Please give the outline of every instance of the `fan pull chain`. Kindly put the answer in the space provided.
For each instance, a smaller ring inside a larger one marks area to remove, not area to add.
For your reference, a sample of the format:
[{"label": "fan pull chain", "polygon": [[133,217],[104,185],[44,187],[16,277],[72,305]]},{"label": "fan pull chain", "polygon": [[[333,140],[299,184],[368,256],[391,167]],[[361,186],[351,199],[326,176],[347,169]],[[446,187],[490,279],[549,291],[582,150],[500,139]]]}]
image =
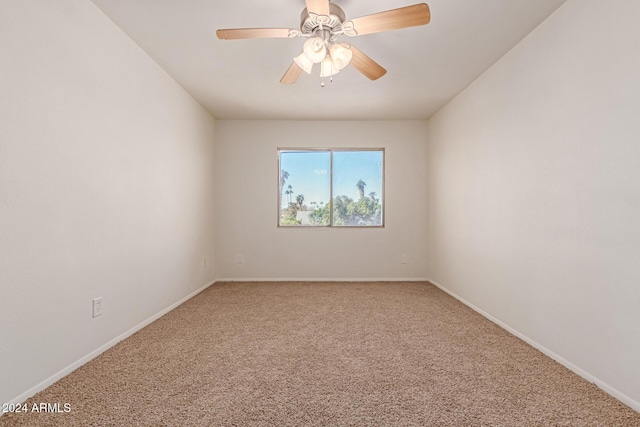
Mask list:
[{"label": "fan pull chain", "polygon": [[[330,78],[330,83],[333,83],[333,61],[331,61],[331,65],[330,67],[331,71]],[[329,56],[330,58],[330,55]]]}]

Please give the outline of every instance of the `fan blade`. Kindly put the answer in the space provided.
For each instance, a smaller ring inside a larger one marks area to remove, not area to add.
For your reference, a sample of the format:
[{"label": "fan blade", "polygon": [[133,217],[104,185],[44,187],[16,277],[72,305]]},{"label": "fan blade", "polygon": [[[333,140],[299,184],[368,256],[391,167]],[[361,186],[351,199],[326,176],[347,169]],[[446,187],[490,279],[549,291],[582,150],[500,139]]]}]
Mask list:
[{"label": "fan blade", "polygon": [[287,70],[283,76],[280,81],[281,84],[294,84],[303,71],[294,61],[291,65]]},{"label": "fan blade", "polygon": [[329,16],[330,14],[329,0],[305,0],[308,12],[323,16]]},{"label": "fan blade", "polygon": [[240,28],[238,29],[220,29],[216,31],[217,38],[225,40],[242,39],[267,38],[286,38],[293,37],[292,30],[284,28]]},{"label": "fan blade", "polygon": [[430,10],[427,4],[423,3],[410,6],[386,11],[350,20],[357,35],[361,35],[399,29],[428,24],[430,21]]},{"label": "fan blade", "polygon": [[386,69],[385,69],[362,52],[354,46],[352,45],[348,48],[353,52],[353,56],[349,64],[355,68],[364,75],[371,80],[376,80],[386,74]]}]

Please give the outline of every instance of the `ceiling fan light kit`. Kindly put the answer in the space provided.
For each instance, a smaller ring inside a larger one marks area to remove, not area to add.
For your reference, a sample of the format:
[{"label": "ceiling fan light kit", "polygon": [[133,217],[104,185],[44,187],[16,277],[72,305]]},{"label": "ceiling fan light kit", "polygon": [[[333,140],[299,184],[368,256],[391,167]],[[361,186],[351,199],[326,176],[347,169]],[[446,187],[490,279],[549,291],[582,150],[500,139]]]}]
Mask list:
[{"label": "ceiling fan light kit", "polygon": [[[310,75],[314,64],[320,63],[320,78],[331,77],[350,64],[369,79],[376,80],[386,74],[386,70],[352,45],[336,42],[343,34],[352,37],[367,34],[424,25],[430,22],[430,11],[428,5],[423,3],[386,11],[349,20],[341,8],[328,0],[305,0],[306,6],[302,13],[300,29],[266,28],[219,29],[216,33],[220,40],[262,38],[291,38],[304,37],[308,38],[303,47],[303,52],[296,57],[280,81],[283,84],[294,84],[303,71]],[[324,88],[324,79],[321,84]]]}]

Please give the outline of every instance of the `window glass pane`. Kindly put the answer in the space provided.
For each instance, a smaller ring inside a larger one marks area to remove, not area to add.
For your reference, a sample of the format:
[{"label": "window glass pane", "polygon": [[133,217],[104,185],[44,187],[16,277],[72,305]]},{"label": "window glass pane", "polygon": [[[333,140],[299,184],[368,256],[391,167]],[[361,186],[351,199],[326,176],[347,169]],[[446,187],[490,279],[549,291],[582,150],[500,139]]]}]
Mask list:
[{"label": "window glass pane", "polygon": [[325,226],[329,225],[331,168],[330,163],[331,153],[327,150],[293,151],[280,150],[280,203],[279,226]]},{"label": "window glass pane", "polygon": [[333,226],[381,226],[383,222],[383,211],[382,207],[383,201],[383,150],[356,150],[352,151],[333,151]]}]

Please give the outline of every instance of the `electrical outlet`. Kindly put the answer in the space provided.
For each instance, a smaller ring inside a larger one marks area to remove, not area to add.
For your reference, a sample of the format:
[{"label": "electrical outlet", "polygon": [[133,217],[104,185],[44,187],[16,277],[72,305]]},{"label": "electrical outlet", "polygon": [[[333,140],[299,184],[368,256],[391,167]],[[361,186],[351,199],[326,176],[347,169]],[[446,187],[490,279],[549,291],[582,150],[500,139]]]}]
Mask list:
[{"label": "electrical outlet", "polygon": [[401,257],[401,264],[407,264],[407,256],[406,254],[402,254]]},{"label": "electrical outlet", "polygon": [[98,298],[93,299],[93,316],[91,317],[95,318],[101,315],[102,315],[102,297],[98,297]]},{"label": "electrical outlet", "polygon": [[242,254],[238,254],[236,258],[236,263],[239,264],[244,264],[244,258]]}]

